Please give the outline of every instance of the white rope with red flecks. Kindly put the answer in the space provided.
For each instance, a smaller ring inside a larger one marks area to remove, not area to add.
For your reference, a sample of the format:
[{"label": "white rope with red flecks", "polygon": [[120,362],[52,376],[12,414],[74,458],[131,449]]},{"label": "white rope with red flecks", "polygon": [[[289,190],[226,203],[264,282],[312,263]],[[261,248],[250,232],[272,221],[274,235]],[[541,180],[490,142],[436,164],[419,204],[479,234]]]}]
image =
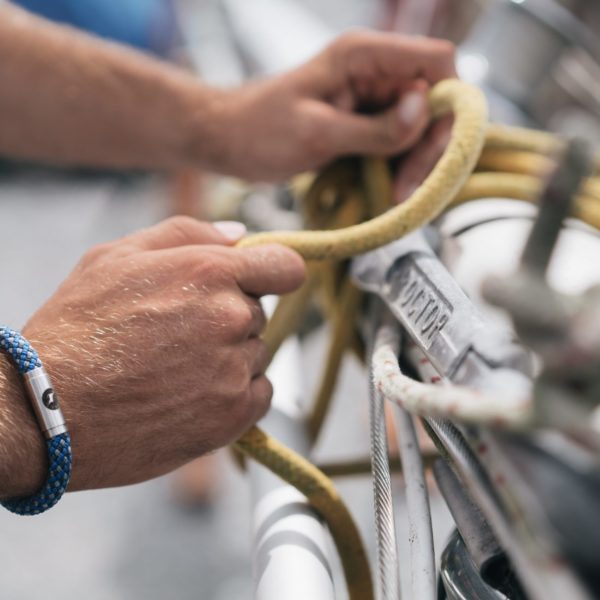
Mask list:
[{"label": "white rope with red flecks", "polygon": [[458,385],[446,386],[440,379],[439,384],[419,382],[403,374],[400,369],[398,360],[399,344],[399,332],[397,326],[387,324],[380,327],[375,340],[373,356],[373,379],[375,387],[382,393],[385,398],[399,405],[409,412],[423,417],[440,417],[469,422],[514,428],[522,428],[530,423],[533,410],[533,400],[529,397],[498,397]]}]

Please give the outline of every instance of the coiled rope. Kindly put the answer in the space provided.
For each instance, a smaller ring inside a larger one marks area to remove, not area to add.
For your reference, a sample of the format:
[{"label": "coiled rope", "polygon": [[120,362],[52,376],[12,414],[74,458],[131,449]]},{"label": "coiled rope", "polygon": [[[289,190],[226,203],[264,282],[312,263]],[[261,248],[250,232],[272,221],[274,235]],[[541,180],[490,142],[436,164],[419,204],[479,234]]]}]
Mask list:
[{"label": "coiled rope", "polygon": [[281,243],[295,250],[306,259],[344,259],[364,253],[391,242],[428,223],[445,209],[466,181],[477,163],[485,138],[485,128],[487,117],[487,107],[484,97],[478,89],[456,80],[446,80],[436,85],[430,92],[429,99],[431,114],[435,118],[453,111],[455,117],[450,140],[447,149],[428,177],[407,201],[366,222],[335,231],[278,232],[253,235],[242,240],[239,246],[245,247],[266,243]]},{"label": "coiled rope", "polygon": [[[361,353],[360,340],[354,329],[361,296],[345,276],[344,260],[391,242],[430,222],[452,204],[488,196],[511,197],[534,202],[542,186],[540,179],[551,167],[564,142],[547,133],[487,124],[487,109],[484,97],[478,89],[457,80],[445,80],[433,87],[428,98],[433,118],[452,112],[454,119],[450,140],[443,155],[421,186],[403,203],[392,208],[391,175],[385,161],[368,158],[361,163],[351,160],[340,161],[325,169],[313,182],[304,200],[308,224],[322,229],[318,231],[258,233],[241,240],[239,247],[270,243],[284,244],[300,253],[309,262],[307,282],[300,290],[282,299],[264,335],[272,356],[283,340],[296,329],[315,293],[319,293],[322,312],[331,318],[333,333],[324,374],[309,423],[313,437],[317,436],[325,417],[343,354],[349,347]],[[303,493],[328,524],[341,558],[351,600],[372,600],[373,590],[368,560],[358,531],[350,513],[330,480],[312,464],[254,426],[234,446],[244,454],[256,460]],[[600,226],[600,210],[589,199],[599,197],[600,184],[592,179],[577,204],[577,214],[591,225]],[[478,166],[490,172],[472,174]]]}]

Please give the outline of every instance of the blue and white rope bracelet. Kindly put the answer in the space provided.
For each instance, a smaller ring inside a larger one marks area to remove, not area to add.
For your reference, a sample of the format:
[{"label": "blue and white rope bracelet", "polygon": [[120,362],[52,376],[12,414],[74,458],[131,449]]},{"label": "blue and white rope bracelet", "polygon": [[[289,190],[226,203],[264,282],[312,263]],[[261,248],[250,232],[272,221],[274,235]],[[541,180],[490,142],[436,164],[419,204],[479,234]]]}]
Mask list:
[{"label": "blue and white rope bracelet", "polygon": [[5,326],[0,326],[0,350],[4,351],[11,358],[24,380],[26,390],[33,407],[38,423],[46,439],[48,459],[48,475],[42,488],[33,496],[0,501],[0,504],[10,511],[20,515],[37,515],[53,507],[60,499],[66,490],[71,475],[72,459],[70,438],[64,418],[50,380],[37,353],[20,333]]}]

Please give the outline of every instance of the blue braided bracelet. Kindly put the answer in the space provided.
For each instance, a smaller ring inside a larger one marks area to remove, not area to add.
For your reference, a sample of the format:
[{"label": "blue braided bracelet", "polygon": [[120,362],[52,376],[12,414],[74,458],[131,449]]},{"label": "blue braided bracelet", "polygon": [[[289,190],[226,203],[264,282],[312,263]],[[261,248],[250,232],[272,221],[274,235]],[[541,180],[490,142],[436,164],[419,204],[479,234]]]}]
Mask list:
[{"label": "blue braided bracelet", "polygon": [[14,362],[23,378],[39,424],[46,438],[49,466],[47,478],[42,488],[33,496],[0,501],[1,505],[12,512],[21,515],[37,515],[53,507],[60,499],[66,490],[70,479],[72,462],[70,437],[56,396],[49,378],[36,352],[21,334],[5,326],[0,326],[0,349],[6,352]]}]

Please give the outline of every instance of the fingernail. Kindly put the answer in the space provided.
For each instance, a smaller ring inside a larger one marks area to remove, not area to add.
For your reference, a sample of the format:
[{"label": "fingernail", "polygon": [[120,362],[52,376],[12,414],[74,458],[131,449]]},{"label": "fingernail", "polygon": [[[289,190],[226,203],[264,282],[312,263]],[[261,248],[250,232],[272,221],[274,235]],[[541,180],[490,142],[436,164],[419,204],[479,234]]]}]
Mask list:
[{"label": "fingernail", "polygon": [[212,223],[213,227],[221,233],[227,238],[232,241],[236,241],[244,237],[247,231],[246,227],[243,223],[236,221],[219,221]]},{"label": "fingernail", "polygon": [[425,102],[425,95],[417,91],[411,91],[404,95],[398,107],[398,113],[400,120],[404,123],[409,125],[411,124],[420,117],[423,111]]}]

